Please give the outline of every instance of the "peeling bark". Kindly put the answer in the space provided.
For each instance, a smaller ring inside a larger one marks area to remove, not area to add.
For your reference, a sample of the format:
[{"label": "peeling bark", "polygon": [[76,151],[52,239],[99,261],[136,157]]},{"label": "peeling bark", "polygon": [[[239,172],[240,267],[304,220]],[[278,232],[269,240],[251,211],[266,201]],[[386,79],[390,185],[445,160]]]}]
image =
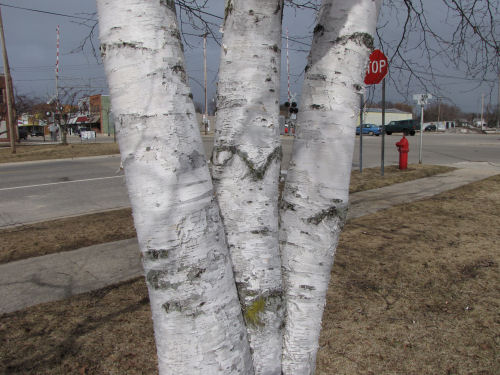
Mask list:
[{"label": "peeling bark", "polygon": [[281,374],[282,287],[278,235],[278,189],[281,153],[279,134],[279,99],[281,27],[283,0],[231,0],[226,3],[223,46],[219,71],[218,100],[214,150],[212,158],[214,182],[233,263],[234,273],[247,327],[256,374]]},{"label": "peeling bark", "polygon": [[338,238],[346,217],[348,201],[348,191],[357,115],[359,108],[358,88],[362,87],[366,64],[373,45],[373,38],[381,0],[323,0],[307,64],[292,158],[287,177],[281,209],[280,236],[286,304],[286,316],[283,353],[283,374],[292,375],[314,374],[321,321],[330,274]]},{"label": "peeling bark", "polygon": [[117,118],[119,144],[150,297],[159,363],[160,374],[253,374],[252,360],[222,223],[204,153],[186,74],[173,1],[133,0],[98,0],[101,48],[112,99],[113,111]]}]

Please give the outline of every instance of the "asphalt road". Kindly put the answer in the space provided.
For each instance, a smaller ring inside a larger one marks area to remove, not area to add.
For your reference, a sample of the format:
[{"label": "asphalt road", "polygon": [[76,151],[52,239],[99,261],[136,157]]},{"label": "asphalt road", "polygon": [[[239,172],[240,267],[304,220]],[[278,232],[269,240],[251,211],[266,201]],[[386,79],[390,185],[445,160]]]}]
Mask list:
[{"label": "asphalt road", "polygon": [[[16,225],[125,207],[129,206],[123,173],[119,168],[120,160],[118,156],[98,157],[22,163],[0,164],[0,227]],[[436,164],[447,165],[463,161],[487,161],[500,164],[500,135],[424,134],[423,149],[423,163],[428,164]],[[379,167],[381,158],[381,137],[363,136],[363,167]],[[398,164],[398,153],[394,144],[400,139],[400,135],[385,136],[385,165]],[[283,153],[282,169],[287,169],[291,153],[293,137],[282,137]],[[410,143],[409,163],[418,163],[418,147],[419,135],[408,138]],[[353,168],[359,168],[359,137],[357,137],[353,160]],[[211,152],[213,139],[209,137],[204,137],[204,143],[207,159]]]}]

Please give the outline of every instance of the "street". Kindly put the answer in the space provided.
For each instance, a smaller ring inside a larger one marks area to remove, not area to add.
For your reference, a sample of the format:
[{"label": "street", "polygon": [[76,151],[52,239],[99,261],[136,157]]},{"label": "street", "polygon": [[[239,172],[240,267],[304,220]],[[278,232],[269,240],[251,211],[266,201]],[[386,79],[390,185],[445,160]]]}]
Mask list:
[{"label": "street", "polygon": [[[120,157],[117,155],[111,156],[20,163],[0,164],[0,227],[16,225],[125,207],[129,206],[123,173],[120,169]],[[423,164],[451,165],[463,161],[500,163],[500,135],[450,134],[426,134],[423,138]],[[363,136],[363,168],[380,166],[382,137]],[[395,144],[402,135],[385,136],[385,165],[398,164],[398,154]],[[293,142],[293,137],[282,137],[283,153],[282,169],[287,170]],[[408,137],[410,144],[409,163],[418,163],[418,147],[419,135]],[[203,141],[208,160],[212,149],[213,137],[204,135]],[[359,169],[359,137],[357,137],[353,158],[353,169]]]}]

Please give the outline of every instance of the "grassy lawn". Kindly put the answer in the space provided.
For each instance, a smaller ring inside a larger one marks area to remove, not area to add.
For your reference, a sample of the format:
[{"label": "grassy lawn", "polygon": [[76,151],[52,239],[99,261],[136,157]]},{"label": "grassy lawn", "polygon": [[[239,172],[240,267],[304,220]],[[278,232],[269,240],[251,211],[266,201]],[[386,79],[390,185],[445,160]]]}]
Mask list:
[{"label": "grassy lawn", "polygon": [[0,163],[15,162],[19,162],[68,158],[72,158],[94,156],[119,154],[119,148],[117,143],[85,143],[81,144],[72,144],[64,145],[58,144],[36,145],[16,145],[16,154],[12,154],[10,148],[6,147],[0,147]]},{"label": "grassy lawn", "polygon": [[[409,375],[432,374],[500,374],[498,357],[500,330],[499,269],[500,213],[500,175],[424,200],[348,221],[341,236],[327,298],[316,373],[320,375],[341,374],[404,374]],[[143,278],[131,281],[57,302],[43,304],[20,311],[0,316],[0,374],[156,374],[156,355],[146,287]]]}]

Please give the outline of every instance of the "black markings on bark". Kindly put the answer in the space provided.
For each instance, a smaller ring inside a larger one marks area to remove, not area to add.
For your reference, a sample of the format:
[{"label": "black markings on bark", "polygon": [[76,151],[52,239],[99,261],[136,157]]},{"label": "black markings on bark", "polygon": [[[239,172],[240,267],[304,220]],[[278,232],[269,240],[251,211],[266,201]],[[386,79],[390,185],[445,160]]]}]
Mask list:
[{"label": "black markings on bark", "polygon": [[340,200],[333,200],[333,205],[326,209],[307,219],[306,219],[308,223],[313,223],[311,224],[317,225],[326,219],[333,218],[338,218],[341,226],[344,224],[347,216],[348,206]]},{"label": "black markings on bark", "polygon": [[143,257],[145,260],[149,260],[154,261],[156,260],[168,258],[169,254],[169,250],[165,249],[161,249],[155,250],[157,249],[151,249],[153,250],[148,250],[144,252],[143,253]]},{"label": "black markings on bark", "polygon": [[198,278],[204,273],[206,269],[202,268],[197,268],[195,267],[189,272],[187,276],[190,281],[191,279],[191,281]]},{"label": "black markings on bark", "polygon": [[183,83],[187,83],[187,75],[183,66],[182,63],[179,63],[175,65],[170,69],[175,73],[178,74],[180,74],[181,78],[181,80]]},{"label": "black markings on bark", "polygon": [[249,10],[248,14],[249,12],[249,15],[254,15],[254,11],[253,10]]},{"label": "black markings on bark", "polygon": [[307,72],[310,68],[310,66],[308,63],[305,67],[305,70],[303,71]]},{"label": "black markings on bark", "polygon": [[206,160],[205,156],[200,153],[196,150],[195,151],[194,149],[192,153],[187,155],[185,154],[179,156],[179,166],[181,171],[186,171],[196,169],[200,167],[202,167],[206,165]]},{"label": "black markings on bark", "polygon": [[176,40],[181,41],[181,36],[180,32],[176,29],[176,30],[171,31],[171,36],[176,39]]},{"label": "black markings on bark", "polygon": [[[281,146],[276,147],[271,154],[269,154],[264,165],[258,168],[254,163],[254,162],[249,159],[248,155],[240,150],[235,146],[215,146],[214,149],[213,156],[221,152],[229,152],[234,155],[238,155],[245,164],[246,164],[249,171],[254,180],[262,180],[264,177],[267,170],[271,164],[275,160],[281,160]],[[230,158],[223,163],[225,164],[233,158]],[[217,159],[212,156],[212,161]]]},{"label": "black markings on bark", "polygon": [[356,91],[360,91],[362,90],[362,86],[358,84],[354,84],[353,87]]},{"label": "black markings on bark", "polygon": [[188,97],[191,99],[193,99],[193,94],[191,93],[189,93]]},{"label": "black markings on bark", "polygon": [[309,106],[311,107],[310,108],[314,110],[317,110],[324,109],[324,106],[323,105],[313,104]]},{"label": "black markings on bark", "polygon": [[166,313],[169,313],[174,311],[181,312],[183,311],[183,308],[181,304],[177,302],[167,302],[162,305]]},{"label": "black markings on bark", "polygon": [[299,288],[307,290],[315,290],[315,287],[314,286],[306,285],[300,285]]},{"label": "black markings on bark", "polygon": [[285,211],[288,210],[295,211],[295,205],[294,205],[289,202],[285,200],[282,200],[281,205],[281,209]]},{"label": "black markings on bark", "polygon": [[193,308],[189,308],[191,307],[190,301],[185,301],[184,304],[180,302],[176,301],[170,301],[172,302],[167,302],[162,305],[162,307],[167,314],[173,312],[178,312],[184,314],[185,316],[196,317],[204,313],[197,309],[201,307],[206,303],[204,302],[199,303],[197,307]]},{"label": "black markings on bark", "polygon": [[263,228],[259,230],[254,230],[250,232],[253,234],[258,234],[267,235],[272,232],[268,229],[270,228]]},{"label": "black markings on bark", "polygon": [[279,1],[277,5],[277,7],[274,12],[274,14],[277,14],[282,8],[282,1]]},{"label": "black markings on bark", "polygon": [[275,52],[277,53],[279,50],[279,48],[277,44],[274,45],[269,48],[271,49]]},{"label": "black markings on bark", "polygon": [[273,80],[269,77],[267,77],[265,81],[268,82],[272,81]]},{"label": "black markings on bark", "polygon": [[318,74],[311,74],[306,77],[310,80],[326,81],[327,77],[325,74],[321,74],[317,73]]},{"label": "black markings on bark", "polygon": [[334,42],[336,44],[340,44],[345,45],[349,41],[353,41],[360,45],[362,45],[366,46],[369,50],[373,50],[374,46],[374,40],[373,36],[367,33],[354,33],[349,35],[345,35],[336,39]]},{"label": "black markings on bark", "polygon": [[155,290],[177,289],[181,283],[170,283],[166,278],[168,272],[164,270],[149,270],[146,276],[146,279],[149,285]]},{"label": "black markings on bark", "polygon": [[323,34],[324,30],[324,26],[320,24],[317,24],[313,31],[314,34],[318,34],[319,33]]},{"label": "black markings on bark", "polygon": [[228,0],[227,3],[226,8],[225,6],[224,22],[226,21],[228,16],[232,13],[233,9],[233,7],[232,0]]},{"label": "black markings on bark", "polygon": [[175,0],[160,0],[160,4],[164,5],[170,9],[174,11],[175,11]]},{"label": "black markings on bark", "polygon": [[144,47],[142,47],[141,43],[119,42],[121,43],[112,43],[108,44],[102,43],[100,46],[100,51],[103,58],[108,50],[124,48],[129,48],[147,51],[151,49],[149,49]]}]

